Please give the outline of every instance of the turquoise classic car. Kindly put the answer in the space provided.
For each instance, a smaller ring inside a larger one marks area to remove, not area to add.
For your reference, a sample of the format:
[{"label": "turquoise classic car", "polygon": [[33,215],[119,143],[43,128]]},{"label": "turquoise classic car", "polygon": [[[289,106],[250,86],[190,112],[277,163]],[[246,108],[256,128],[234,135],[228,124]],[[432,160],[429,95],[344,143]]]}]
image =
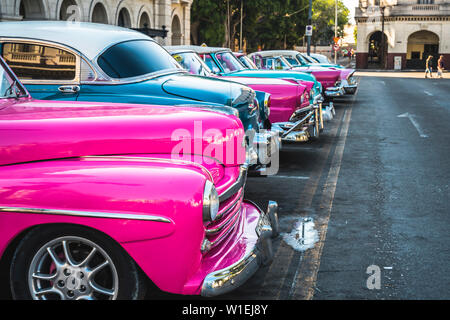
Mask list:
[{"label": "turquoise classic car", "polygon": [[75,23],[60,21],[28,21],[24,22],[5,22],[0,24],[0,47],[2,56],[26,87],[32,96],[41,100],[63,100],[166,105],[194,106],[219,112],[238,115],[247,133],[256,138],[250,145],[253,163],[258,161],[254,143],[267,153],[272,153],[271,149],[277,136],[260,130],[259,108],[255,91],[244,85],[223,80],[191,75],[182,68],[169,53],[151,38],[141,33],[128,29],[104,24],[82,23]]}]

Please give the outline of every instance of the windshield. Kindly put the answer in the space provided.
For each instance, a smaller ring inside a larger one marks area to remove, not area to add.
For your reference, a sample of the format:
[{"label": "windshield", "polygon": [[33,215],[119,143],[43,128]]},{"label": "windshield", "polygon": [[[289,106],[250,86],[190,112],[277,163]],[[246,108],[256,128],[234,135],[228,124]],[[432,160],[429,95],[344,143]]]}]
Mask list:
[{"label": "windshield", "polygon": [[239,57],[240,62],[249,69],[255,70],[258,69],[256,65],[255,65],[251,59],[246,56],[243,56]]},{"label": "windshield", "polygon": [[230,52],[221,52],[223,53],[218,53],[215,55],[217,60],[221,66],[225,73],[233,72],[243,70],[245,70],[245,68],[235,56]]},{"label": "windshield", "polygon": [[109,76],[113,78],[126,78],[135,77],[160,71],[181,70],[182,68],[169,53],[154,41],[146,40],[133,40],[120,43],[113,46],[106,50],[98,59],[98,64],[103,71]]},{"label": "windshield", "polygon": [[300,53],[296,55],[297,60],[301,63],[301,65],[309,64],[309,63]]},{"label": "windshield", "polygon": [[295,57],[288,56],[284,56],[285,59],[293,66],[300,66],[300,64]]},{"label": "windshield", "polygon": [[196,53],[192,52],[186,52],[180,53],[173,54],[174,59],[185,69],[190,73],[195,75],[208,76],[212,74],[211,70]]},{"label": "windshield", "polygon": [[291,69],[293,67],[289,62],[284,56],[280,56],[279,58],[282,69]]},{"label": "windshield", "polygon": [[14,78],[4,69],[3,60],[0,64],[0,99],[11,98],[17,98],[23,96],[25,96],[25,92],[21,87],[17,79]]},{"label": "windshield", "polygon": [[317,63],[315,60],[310,57],[306,55],[302,55],[303,58],[310,63]]}]

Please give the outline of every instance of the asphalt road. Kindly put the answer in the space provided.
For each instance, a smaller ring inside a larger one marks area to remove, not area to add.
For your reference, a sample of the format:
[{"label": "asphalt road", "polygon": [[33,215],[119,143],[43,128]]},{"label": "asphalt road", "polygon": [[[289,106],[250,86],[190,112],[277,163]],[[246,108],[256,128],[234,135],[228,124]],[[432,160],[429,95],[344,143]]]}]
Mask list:
[{"label": "asphalt road", "polygon": [[[223,297],[231,299],[450,299],[450,189],[450,80],[426,80],[409,73],[393,76],[373,72],[360,75],[360,85],[357,95],[336,100],[336,117],[328,126],[320,141],[301,145],[286,145],[280,156],[281,168],[278,176],[266,178],[249,178],[245,196],[263,205],[267,199],[278,201],[283,236],[275,241],[275,258],[272,266],[263,268],[241,288]],[[309,230],[311,222],[305,224],[306,245],[312,238],[312,248],[302,251],[305,246],[295,244],[295,233],[300,234],[302,229],[295,226],[304,218],[311,218],[314,230]],[[367,281],[374,269],[367,270],[369,266],[377,266],[380,271],[380,288],[368,288]]]}]

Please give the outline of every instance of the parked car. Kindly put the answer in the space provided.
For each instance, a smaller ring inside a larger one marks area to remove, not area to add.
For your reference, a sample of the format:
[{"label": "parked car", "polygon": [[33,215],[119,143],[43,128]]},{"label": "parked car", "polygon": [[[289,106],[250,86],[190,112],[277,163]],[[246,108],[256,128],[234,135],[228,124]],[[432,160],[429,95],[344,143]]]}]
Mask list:
[{"label": "parked car", "polygon": [[[321,101],[322,108],[319,110],[321,122],[321,127],[323,130],[323,120],[328,121],[333,119],[335,112],[333,104],[330,100],[327,105],[322,105],[323,99],[322,94],[318,93],[323,91],[322,85],[316,80],[313,86],[311,86],[312,81],[305,81],[300,82],[307,86],[310,97],[310,103],[315,105],[316,101]],[[257,59],[260,66],[258,67],[253,60],[243,53],[234,53],[237,59],[247,68],[251,70],[259,70],[265,73],[268,71],[277,75],[282,75],[286,71],[281,68],[277,69],[275,68],[267,69],[262,66],[263,59]],[[318,86],[320,89],[316,90]],[[313,76],[314,80],[316,78]],[[291,75],[291,72],[288,73]],[[286,74],[283,75],[286,77]]]},{"label": "parked car", "polygon": [[[57,299],[78,300],[109,299],[135,299],[143,297],[148,278],[162,290],[177,294],[215,296],[232,290],[247,280],[261,264],[271,262],[271,238],[278,234],[277,203],[270,202],[266,213],[244,198],[246,171],[243,124],[235,116],[187,107],[33,100],[5,63],[0,59],[0,193],[0,268],[2,275],[9,275],[9,284],[2,283],[3,288],[10,287],[14,299]],[[195,121],[201,121],[203,132],[196,132]],[[221,158],[227,151],[236,156]],[[179,140],[174,138],[174,129],[180,133]],[[207,153],[212,147],[221,153]],[[186,150],[179,149],[180,140]],[[214,134],[206,134],[211,129],[215,130]]]},{"label": "parked car", "polygon": [[[313,75],[301,72],[277,71],[253,69],[247,69],[233,54],[230,49],[226,48],[207,47],[197,46],[180,46],[179,49],[191,50],[195,52],[199,55],[214,74],[220,77],[232,76],[237,77],[266,78],[287,80],[305,85],[309,88],[310,102],[312,105],[319,106],[319,113],[323,114],[319,117],[325,120],[332,120],[334,113],[334,107],[332,103],[327,104],[323,104],[322,87]],[[309,87],[312,82],[313,86]],[[323,129],[323,122],[321,126]]]},{"label": "parked car", "polygon": [[303,53],[301,53],[295,50],[275,50],[271,51],[264,51],[263,55],[265,56],[269,55],[274,57],[277,56],[283,56],[289,63],[293,68],[307,68],[322,67],[327,68],[331,70],[337,69],[341,70],[340,81],[341,84],[347,94],[355,94],[357,89],[357,82],[354,76],[355,70],[336,64],[333,64],[329,62],[321,63],[323,62],[318,62],[311,57]]},{"label": "parked car", "polygon": [[246,132],[255,133],[262,150],[270,150],[271,138],[266,132],[258,137],[260,128],[258,107],[255,102],[256,94],[252,89],[246,86],[221,80],[190,75],[173,59],[169,53],[153,40],[144,34],[128,29],[104,24],[78,23],[59,21],[27,21],[0,23],[0,43],[2,56],[22,81],[31,94],[37,99],[128,103],[170,105],[186,105],[217,109],[225,105],[237,110]]},{"label": "parked car", "polygon": [[[249,86],[257,92],[267,92],[261,98],[260,105],[264,105],[267,109],[265,113],[269,115],[266,127],[279,132],[283,141],[307,141],[312,137],[318,138],[319,134],[321,120],[319,115],[318,108],[310,104],[309,97],[309,90],[315,84],[311,82],[309,87],[299,83],[281,79],[261,78],[225,76],[222,79],[233,81]],[[217,76],[213,73],[201,58],[193,50],[185,49],[181,46],[165,47],[181,65],[191,73],[211,77]]]},{"label": "parked car", "polygon": [[336,68],[327,68],[315,65],[296,66],[294,67],[284,56],[271,51],[261,51],[249,54],[249,57],[254,60],[255,64],[262,69],[275,70],[285,70],[305,72],[309,72],[316,77],[317,80],[322,84],[324,96],[328,98],[333,98],[341,96],[345,93],[341,80],[341,71]]}]

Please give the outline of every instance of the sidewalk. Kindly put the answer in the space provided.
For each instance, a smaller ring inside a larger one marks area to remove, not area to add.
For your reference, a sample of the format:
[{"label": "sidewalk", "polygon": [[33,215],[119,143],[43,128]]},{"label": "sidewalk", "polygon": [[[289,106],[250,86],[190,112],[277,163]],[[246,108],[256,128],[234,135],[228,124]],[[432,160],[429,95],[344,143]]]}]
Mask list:
[{"label": "sidewalk", "polygon": [[[412,78],[423,79],[425,78],[425,74],[423,70],[416,71],[412,70],[384,70],[362,69],[358,69],[354,75],[362,77],[375,77],[398,78]],[[450,73],[445,71],[444,71],[443,75],[443,79],[436,77],[437,73],[433,71],[433,78],[428,80],[438,80],[450,79]]]}]

